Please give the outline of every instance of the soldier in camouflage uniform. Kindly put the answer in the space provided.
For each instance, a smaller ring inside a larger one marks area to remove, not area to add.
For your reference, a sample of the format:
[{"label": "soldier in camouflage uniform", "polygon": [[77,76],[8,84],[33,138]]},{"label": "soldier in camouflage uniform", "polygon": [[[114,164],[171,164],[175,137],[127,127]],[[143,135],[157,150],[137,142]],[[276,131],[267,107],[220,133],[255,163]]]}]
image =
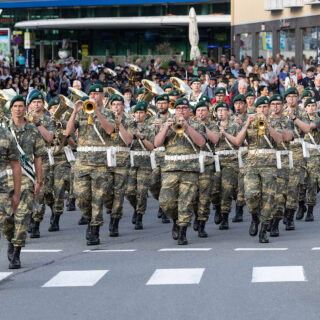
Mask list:
[{"label": "soldier in camouflage uniform", "polygon": [[[64,135],[67,123],[65,120],[61,119],[62,120],[56,119],[56,129],[54,141],[54,146],[52,147],[54,160],[54,163],[51,167],[52,176],[53,182],[53,187],[54,201],[53,210],[54,214],[50,222],[49,232],[59,231],[59,223],[60,217],[63,213],[64,209],[64,199],[65,191],[70,189],[71,162],[74,162],[75,158],[72,152],[72,149],[75,145],[74,137]],[[59,100],[57,98],[53,98],[48,105],[48,110],[55,120],[54,114],[57,109],[59,104]],[[55,149],[59,148],[61,147],[60,151],[56,152],[55,153]]]},{"label": "soldier in camouflage uniform", "polygon": [[[165,153],[165,149],[163,146],[153,150],[156,160],[157,167],[152,170],[152,181],[150,187],[150,191],[155,199],[159,201],[159,197],[162,183],[161,180],[161,168],[163,164],[164,160]],[[156,106],[158,110],[158,115],[149,119],[149,125],[154,127],[157,134],[161,126],[165,123],[168,118],[172,117],[168,109],[169,107],[169,97],[167,94],[163,94],[156,97]],[[170,221],[166,215],[162,210],[159,205],[158,218],[161,218],[163,223],[170,223]]]},{"label": "soldier in camouflage uniform", "polygon": [[[45,145],[40,133],[38,129],[33,125],[25,120],[24,116],[26,111],[25,95],[17,95],[11,101],[10,106],[12,117],[9,123],[8,128],[13,137],[20,152],[20,160],[23,174],[22,179],[20,202],[16,212],[6,216],[4,224],[4,234],[9,242],[8,249],[8,257],[10,262],[9,269],[15,269],[20,268],[20,251],[25,245],[28,223],[32,214],[34,199],[36,202],[39,195],[42,179],[42,156],[46,154]],[[9,179],[8,184],[10,193],[14,193],[14,182],[9,170]]]},{"label": "soldier in camouflage uniform", "polygon": [[[192,218],[194,201],[197,195],[198,183],[200,169],[199,162],[199,148],[204,146],[206,142],[206,132],[204,126],[198,122],[190,119],[190,115],[191,109],[187,98],[179,98],[175,104],[175,119],[169,118],[155,138],[155,147],[160,147],[164,145],[166,149],[164,164],[162,168],[162,186],[159,199],[160,205],[163,210],[174,222],[172,232],[173,239],[178,240],[179,245],[187,245],[186,232]],[[177,126],[174,125],[177,120]]]},{"label": "soldier in camouflage uniform", "polygon": [[45,203],[51,208],[53,214],[53,205],[54,201],[53,196],[52,176],[50,174],[50,159],[52,160],[51,154],[49,159],[49,148],[52,142],[54,137],[55,127],[55,123],[49,115],[45,114],[44,103],[44,97],[42,93],[36,90],[29,99],[28,111],[32,113],[32,122],[38,129],[46,145],[48,153],[42,156],[42,173],[43,179],[40,191],[39,198],[39,204],[41,205],[41,209],[35,209],[32,218],[30,228],[31,233],[30,238],[40,238],[40,232],[39,228],[45,212]]},{"label": "soldier in camouflage uniform", "polygon": [[195,107],[196,111],[196,119],[204,125],[206,130],[206,134],[208,138],[208,142],[201,148],[200,153],[201,157],[203,157],[204,165],[204,172],[199,174],[198,185],[198,195],[194,205],[195,219],[193,227],[195,231],[198,231],[198,235],[200,238],[209,236],[205,230],[205,224],[209,217],[210,213],[210,207],[212,190],[213,186],[212,182],[214,178],[215,167],[214,166],[214,145],[219,141],[219,135],[213,132],[214,129],[217,133],[218,131],[217,126],[208,120],[209,116],[209,105],[204,97],[202,97]]},{"label": "soldier in camouflage uniform", "polygon": [[115,118],[115,126],[112,134],[108,137],[107,144],[114,155],[114,159],[113,163],[109,165],[108,171],[111,176],[111,183],[112,187],[111,192],[108,192],[104,197],[104,203],[108,213],[110,212],[109,234],[111,237],[115,237],[119,236],[119,229],[118,231],[119,222],[123,214],[123,204],[128,177],[130,164],[130,150],[129,146],[131,145],[136,128],[135,123],[130,116],[124,113],[124,100],[122,96],[115,94],[110,96],[109,102]]},{"label": "soldier in camouflage uniform", "polygon": [[273,216],[271,221],[270,228],[270,237],[279,237],[279,222],[283,217],[283,211],[286,205],[288,190],[287,188],[291,171],[293,165],[292,160],[292,153],[289,149],[289,143],[293,137],[293,125],[292,121],[283,115],[283,97],[279,94],[275,94],[270,99],[270,108],[271,114],[269,120],[271,125],[274,127],[280,126],[282,128],[283,136],[283,142],[276,147],[276,152],[277,160],[281,166],[277,171],[277,192],[275,198],[276,204]]},{"label": "soldier in camouflage uniform", "polygon": [[99,234],[100,226],[103,226],[103,200],[105,195],[111,192],[112,182],[112,177],[107,167],[107,153],[106,142],[109,135],[114,131],[114,123],[113,116],[110,110],[104,108],[103,101],[103,87],[99,84],[91,86],[88,91],[90,99],[95,105],[94,113],[90,114],[86,113],[83,108],[83,101],[76,102],[73,112],[68,122],[65,134],[67,136],[78,130],[78,142],[77,155],[74,172],[75,177],[74,182],[76,199],[83,216],[88,219],[89,222],[86,235],[87,245],[96,245],[100,243]]},{"label": "soldier in camouflage uniform", "polygon": [[221,102],[225,102],[226,96],[226,89],[223,87],[218,87],[214,90],[215,102],[211,105],[209,119],[217,120],[216,119],[215,107]]},{"label": "soldier in camouflage uniform", "polygon": [[217,115],[220,130],[219,135],[221,137],[215,147],[215,153],[218,157],[220,166],[220,171],[215,174],[213,182],[213,189],[212,202],[215,208],[217,216],[221,212],[221,223],[217,217],[215,219],[215,223],[220,223],[219,230],[229,230],[228,217],[232,207],[232,200],[236,200],[237,196],[237,188],[238,182],[237,178],[239,173],[238,156],[238,148],[226,137],[226,133],[234,137],[240,132],[240,127],[234,120],[233,122],[229,120],[229,108],[228,104],[224,102],[220,102],[215,108]]},{"label": "soldier in camouflage uniform", "polygon": [[198,102],[199,102],[202,95],[201,84],[201,82],[199,78],[195,77],[191,79],[190,83],[190,87],[192,91],[191,93],[187,95],[187,97],[189,101],[190,106],[195,107]]},{"label": "soldier in camouflage uniform", "polygon": [[314,221],[313,208],[316,206],[317,194],[320,184],[320,145],[320,119],[317,113],[317,103],[315,98],[310,97],[304,102],[304,106],[310,120],[310,132],[307,134],[305,134],[305,142],[306,142],[310,157],[307,160],[307,187],[308,185],[307,194],[307,202],[308,208],[306,217],[304,221]]},{"label": "soldier in camouflage uniform", "polygon": [[289,150],[293,152],[293,168],[289,177],[288,192],[286,207],[286,226],[286,230],[294,230],[295,226],[293,220],[295,211],[297,210],[297,196],[298,194],[299,208],[296,218],[297,220],[302,219],[305,211],[306,173],[307,167],[305,158],[308,157],[306,145],[304,141],[304,134],[309,132],[310,128],[309,123],[309,118],[305,110],[301,110],[298,106],[299,95],[298,90],[294,87],[290,87],[285,93],[287,103],[284,111],[293,122],[294,124],[294,140],[290,142],[290,146]]},{"label": "soldier in camouflage uniform", "polygon": [[[250,115],[246,123],[236,138],[226,133],[226,137],[232,142],[238,146],[242,144],[245,139],[247,139],[248,145],[248,156],[245,163],[246,170],[244,179],[246,204],[249,212],[252,216],[249,232],[250,236],[255,236],[258,231],[259,220],[258,213],[260,209],[260,215],[261,227],[259,235],[259,243],[268,243],[267,229],[273,215],[273,210],[277,185],[276,180],[277,176],[276,155],[275,145],[282,143],[283,139],[280,125],[276,127],[272,127],[268,120],[269,106],[269,100],[265,97],[260,97],[255,104],[257,114]],[[264,124],[257,121],[258,119],[264,121]]]},{"label": "soldier in camouflage uniform", "polygon": [[250,91],[244,96],[246,97],[247,109],[247,113],[250,114],[254,114],[255,112],[255,96],[254,92]]},{"label": "soldier in camouflage uniform", "polygon": [[145,213],[147,206],[147,202],[148,190],[150,186],[152,173],[151,164],[150,151],[152,151],[154,147],[153,145],[155,133],[154,127],[150,127],[146,121],[146,111],[148,107],[147,103],[144,101],[140,101],[134,108],[134,116],[137,123],[137,130],[130,148],[130,156],[131,166],[129,174],[126,196],[134,210],[134,214],[132,218],[132,223],[135,224],[135,229],[138,230],[143,229],[142,218]]}]

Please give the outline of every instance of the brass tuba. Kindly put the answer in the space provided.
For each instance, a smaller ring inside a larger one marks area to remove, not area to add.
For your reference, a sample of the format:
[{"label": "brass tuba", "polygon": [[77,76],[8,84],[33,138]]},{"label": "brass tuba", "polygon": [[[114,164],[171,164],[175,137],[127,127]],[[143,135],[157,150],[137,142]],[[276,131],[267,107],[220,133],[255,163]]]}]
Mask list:
[{"label": "brass tuba", "polygon": [[[53,114],[52,117],[56,122],[60,121],[62,119],[63,115],[65,115],[64,120],[66,120],[67,121],[73,111],[74,107],[74,103],[69,99],[63,95],[60,94],[59,96],[60,100],[59,106],[58,107]],[[68,117],[65,116],[69,115],[68,116]]]},{"label": "brass tuba", "polygon": [[[144,89],[144,93],[141,99],[142,100],[146,102],[149,105],[153,98],[164,93],[163,89],[158,85],[151,81],[146,79],[142,79],[142,84],[145,90]],[[147,110],[147,118],[149,118],[155,116],[156,116],[156,111],[155,111],[149,107]]]},{"label": "brass tuba", "polygon": [[187,85],[184,81],[177,77],[171,77],[170,80],[171,84],[172,83],[174,90],[177,90],[180,94],[180,95],[184,94],[186,95],[190,95],[192,92],[191,88]]},{"label": "brass tuba", "polygon": [[9,107],[10,102],[17,93],[12,89],[2,89],[4,90],[0,90],[0,123],[4,122],[8,120],[8,117],[5,115],[8,115]]},{"label": "brass tuba", "polygon": [[142,72],[142,69],[138,66],[133,64],[129,64],[128,66],[130,71],[129,74],[128,78],[129,80],[129,84],[132,86],[134,83],[134,79],[137,74]]},{"label": "brass tuba", "polygon": [[106,89],[110,96],[114,94],[116,94],[122,96],[124,99],[124,97],[121,93],[121,92],[116,89],[112,87],[107,87]]},{"label": "brass tuba", "polygon": [[71,87],[68,88],[71,93],[71,97],[70,100],[73,104],[74,103],[82,98],[83,97],[88,95],[84,92],[75,88]]},{"label": "brass tuba", "polygon": [[117,75],[117,73],[113,70],[109,68],[105,67],[107,68],[104,68],[104,72],[107,74],[109,74],[113,77],[116,77]]}]

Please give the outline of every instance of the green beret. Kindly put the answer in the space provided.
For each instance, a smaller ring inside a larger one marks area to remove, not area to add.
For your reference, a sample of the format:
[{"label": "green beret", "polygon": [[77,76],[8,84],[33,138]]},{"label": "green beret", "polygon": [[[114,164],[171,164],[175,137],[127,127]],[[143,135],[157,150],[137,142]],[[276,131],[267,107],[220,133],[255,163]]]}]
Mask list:
[{"label": "green beret", "polygon": [[312,97],[310,97],[305,101],[304,106],[305,107],[309,104],[311,104],[316,103],[316,99]]},{"label": "green beret", "polygon": [[296,87],[290,87],[290,88],[286,90],[284,96],[287,97],[287,95],[292,94],[300,95],[299,94],[299,93]]},{"label": "green beret", "polygon": [[308,90],[304,90],[302,93],[300,98],[302,99],[303,98],[308,97],[312,97],[312,93]]},{"label": "green beret", "polygon": [[134,112],[135,114],[135,112],[140,110],[142,111],[146,111],[148,107],[147,103],[143,100],[141,101],[139,101],[134,107],[133,113]]},{"label": "green beret", "polygon": [[59,97],[55,97],[51,99],[48,104],[48,108],[46,109],[50,110],[50,108],[54,105],[58,105],[60,103],[60,99]]},{"label": "green beret", "polygon": [[165,90],[169,88],[172,89],[173,87],[174,86],[170,83],[165,85],[164,84],[163,90]]},{"label": "green beret", "polygon": [[239,95],[236,95],[233,101],[233,102],[240,101],[241,101],[246,103],[246,96],[242,94],[237,94]]},{"label": "green beret", "polygon": [[92,92],[103,92],[103,88],[101,84],[95,84],[91,86],[88,91],[88,95]]},{"label": "green beret", "polygon": [[221,94],[226,94],[226,89],[223,87],[217,87],[214,92],[214,95]]},{"label": "green beret", "polygon": [[283,99],[281,95],[280,94],[276,94],[274,95],[270,98],[269,103],[271,103],[273,101],[279,101],[283,102]]},{"label": "green beret", "polygon": [[169,96],[180,96],[180,94],[178,90],[172,90],[169,94]]},{"label": "green beret", "polygon": [[200,79],[197,77],[195,77],[191,79],[190,84],[191,85],[195,82],[200,82]]},{"label": "green beret", "polygon": [[248,97],[255,97],[255,95],[253,91],[248,91],[246,95],[245,94],[246,99]]},{"label": "green beret", "polygon": [[108,98],[110,96],[108,91],[105,91],[104,93],[104,97]]},{"label": "green beret", "polygon": [[211,101],[209,97],[205,95],[202,95],[199,100],[200,101],[206,101],[204,102],[210,103]]},{"label": "green beret", "polygon": [[119,101],[124,102],[124,98],[118,94],[112,94],[109,99],[108,103],[111,103],[115,101]]},{"label": "green beret", "polygon": [[175,102],[174,107],[175,108],[179,105],[185,105],[189,106],[189,102],[187,98],[183,97],[180,98]]},{"label": "green beret", "polygon": [[169,102],[170,98],[169,100],[169,95],[167,94],[162,94],[158,96],[157,96],[155,100],[156,102],[161,101],[165,101]]},{"label": "green beret", "polygon": [[41,93],[43,92],[41,92],[37,90],[38,91],[36,91],[30,96],[29,101],[29,105],[33,100],[37,100],[39,99],[44,101],[44,95]]},{"label": "green beret", "polygon": [[144,94],[144,88],[140,88],[137,92],[137,95]]},{"label": "green beret", "polygon": [[202,107],[207,107],[209,110],[209,103],[208,105],[207,101],[204,100],[200,100],[196,105],[194,109],[196,110],[197,108]]},{"label": "green beret", "polygon": [[222,102],[218,103],[215,107],[215,109],[216,113],[218,109],[221,108],[225,108],[229,109],[229,105],[225,102]]},{"label": "green beret", "polygon": [[82,101],[84,101],[89,100],[89,96],[84,96],[79,99]]},{"label": "green beret", "polygon": [[26,99],[25,95],[19,94],[21,95],[18,95],[14,96],[10,103],[9,109],[11,109],[11,108],[16,101],[20,101],[24,102],[24,104],[26,103]]},{"label": "green beret", "polygon": [[255,107],[259,107],[257,106],[264,104],[269,104],[269,99],[266,97],[260,97],[256,100],[255,105]]}]

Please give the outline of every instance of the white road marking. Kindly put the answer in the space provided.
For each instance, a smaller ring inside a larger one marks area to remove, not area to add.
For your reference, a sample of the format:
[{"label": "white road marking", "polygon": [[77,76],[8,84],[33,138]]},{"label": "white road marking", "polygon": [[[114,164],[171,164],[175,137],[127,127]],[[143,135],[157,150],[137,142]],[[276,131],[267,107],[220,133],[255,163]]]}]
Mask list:
[{"label": "white road marking", "polygon": [[22,252],[27,253],[56,253],[61,252],[64,250],[60,249],[22,249]]},{"label": "white road marking", "polygon": [[320,247],[314,247],[310,250],[315,251],[320,250]]},{"label": "white road marking", "polygon": [[256,283],[259,282],[292,282],[307,281],[306,276],[305,278],[304,270],[303,266],[275,266],[271,267],[254,267],[252,274],[252,282]]},{"label": "white road marking", "polygon": [[109,270],[84,270],[82,271],[61,271],[41,287],[71,287],[94,286]]},{"label": "white road marking", "polygon": [[0,281],[4,280],[6,278],[13,273],[11,272],[0,272]]},{"label": "white road marking", "polygon": [[288,248],[235,248],[234,251],[284,251],[288,250]]},{"label": "white road marking", "polygon": [[146,285],[169,285],[190,284],[199,284],[201,280],[203,273],[205,269],[203,268],[185,268],[181,269],[156,269],[155,271],[149,280]]},{"label": "white road marking", "polygon": [[106,253],[111,252],[109,253],[116,252],[134,252],[137,250],[135,249],[109,249],[111,250],[103,249],[99,249],[97,250],[86,250],[82,251],[85,253],[90,252],[97,252],[99,253],[104,252],[108,252]]},{"label": "white road marking", "polygon": [[157,250],[160,252],[173,252],[190,251],[209,251],[213,249],[211,248],[165,248]]}]

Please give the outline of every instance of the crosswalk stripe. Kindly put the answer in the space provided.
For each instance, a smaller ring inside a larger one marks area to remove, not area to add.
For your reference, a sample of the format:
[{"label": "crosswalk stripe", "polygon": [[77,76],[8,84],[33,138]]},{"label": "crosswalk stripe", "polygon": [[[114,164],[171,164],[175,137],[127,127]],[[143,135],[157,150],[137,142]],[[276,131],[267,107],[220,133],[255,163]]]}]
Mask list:
[{"label": "crosswalk stripe", "polygon": [[0,272],[0,281],[4,280],[6,278],[13,273],[11,272]]},{"label": "crosswalk stripe", "polygon": [[134,252],[137,250],[135,249],[108,249],[110,250],[104,249],[99,249],[97,250],[86,250],[82,251],[85,253],[92,252],[104,253],[103,252],[111,253],[116,252]]},{"label": "crosswalk stripe", "polygon": [[93,286],[110,270],[82,270],[80,271],[61,271],[42,286],[43,287],[82,287]]},{"label": "crosswalk stripe", "polygon": [[146,284],[147,285],[168,285],[191,284],[199,284],[201,280],[205,268],[185,268],[181,269],[156,269],[155,271]]},{"label": "crosswalk stripe", "polygon": [[288,250],[288,248],[235,248],[234,251],[284,251]]},{"label": "crosswalk stripe", "polygon": [[165,248],[157,250],[160,252],[173,252],[190,251],[197,251],[201,252],[202,251],[207,251],[205,252],[212,250],[212,248]]},{"label": "crosswalk stripe", "polygon": [[307,281],[306,276],[305,278],[304,270],[303,266],[274,266],[270,267],[254,267],[252,274],[252,283],[267,282],[294,282]]},{"label": "crosswalk stripe", "polygon": [[316,251],[320,250],[320,247],[314,247],[310,250],[315,251]]},{"label": "crosswalk stripe", "polygon": [[56,253],[61,252],[64,250],[60,249],[22,249],[21,251],[25,253]]}]

